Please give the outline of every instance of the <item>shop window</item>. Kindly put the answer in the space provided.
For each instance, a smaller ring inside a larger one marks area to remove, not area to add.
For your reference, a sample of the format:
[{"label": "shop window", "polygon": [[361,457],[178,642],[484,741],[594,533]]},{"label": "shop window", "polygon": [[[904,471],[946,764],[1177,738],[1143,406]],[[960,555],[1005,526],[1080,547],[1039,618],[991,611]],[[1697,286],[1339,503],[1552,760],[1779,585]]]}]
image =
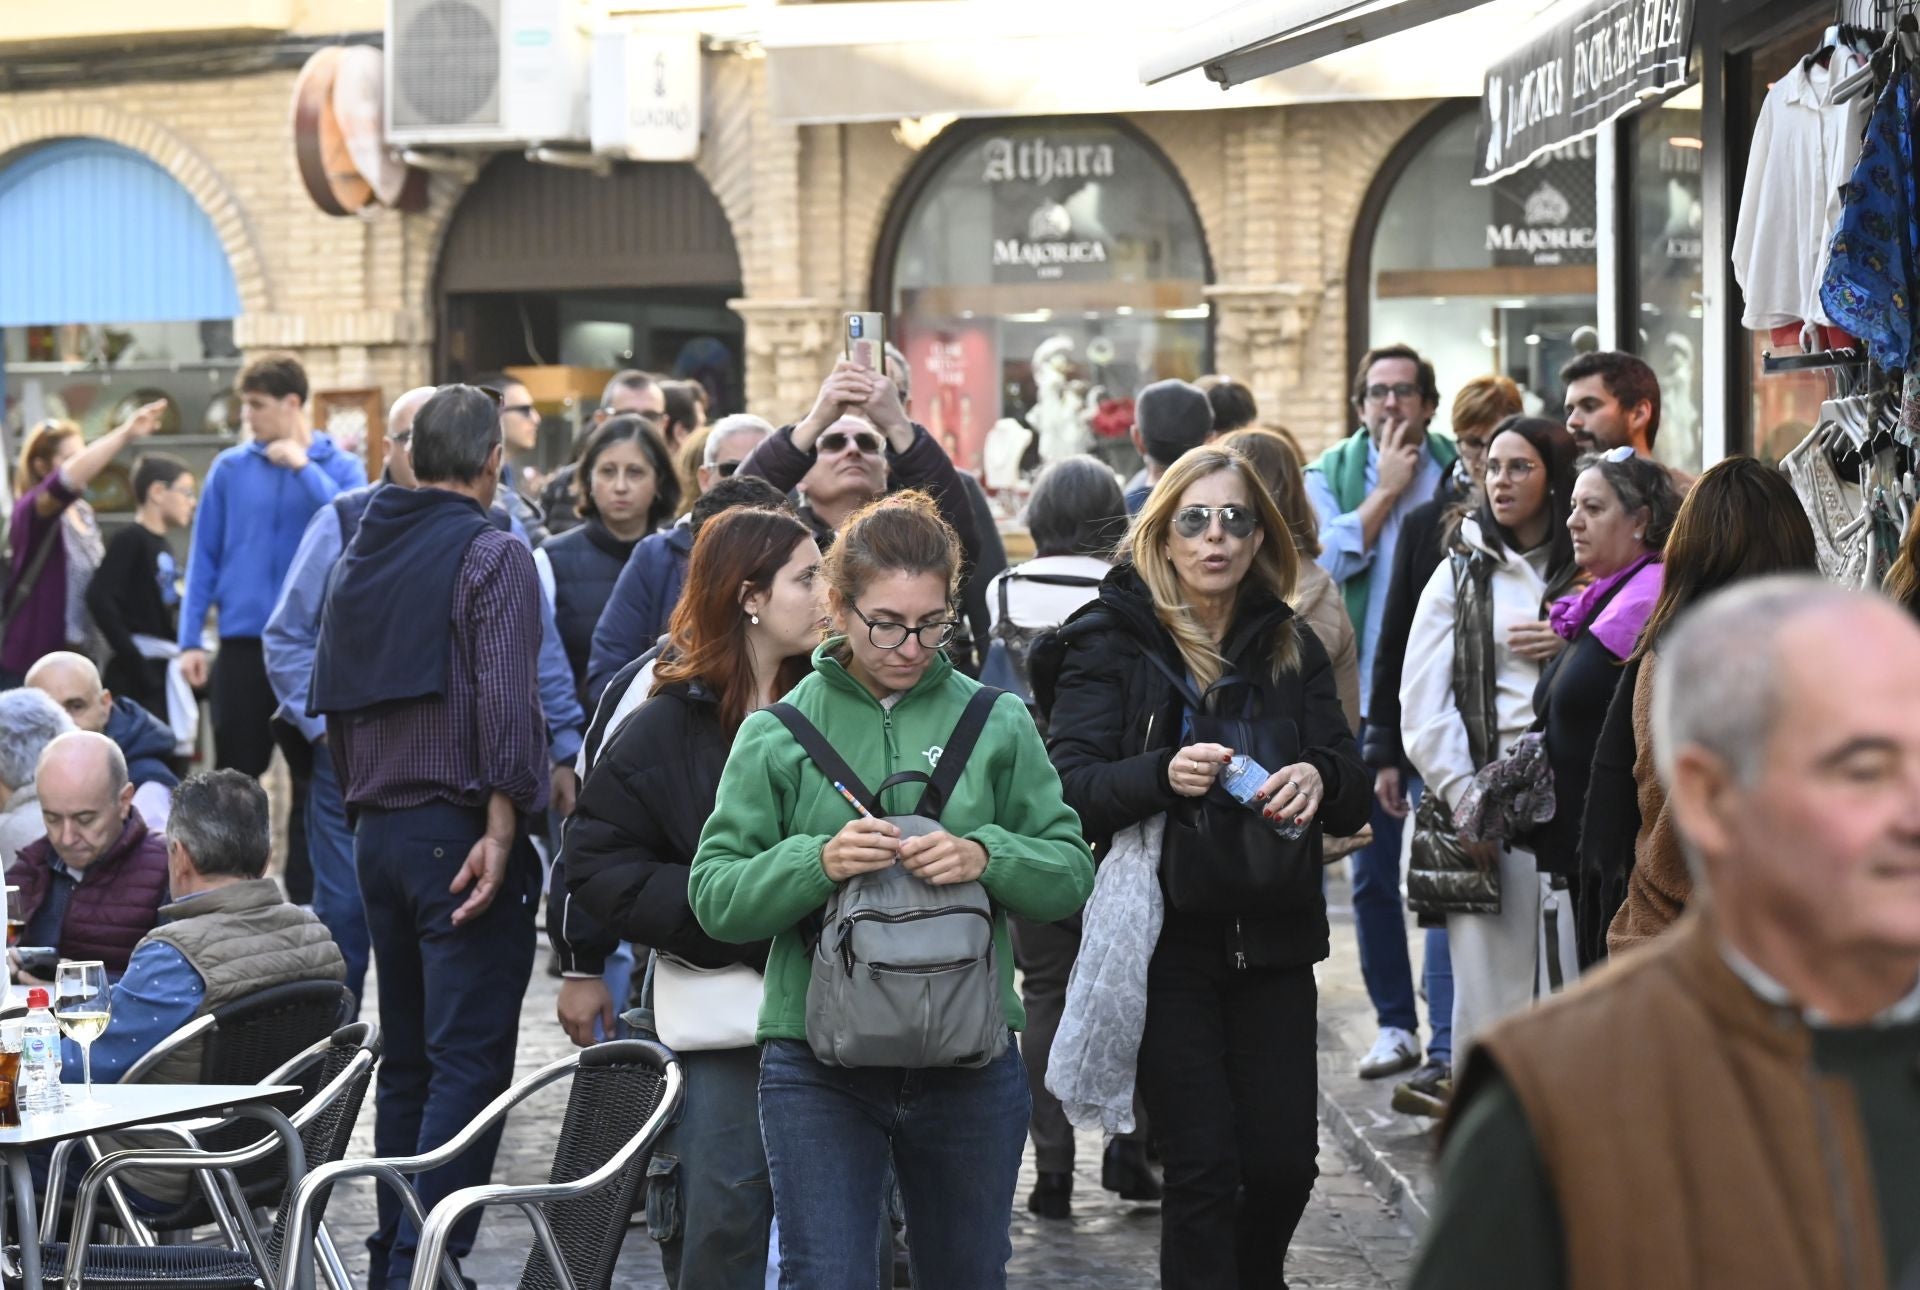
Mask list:
[{"label": "shop window", "polygon": [[1653,367],[1661,383],[1663,407],[1655,454],[1667,463],[1695,473],[1703,466],[1701,419],[1705,336],[1702,245],[1702,96],[1697,85],[1682,91],[1663,105],[1633,116],[1632,205],[1635,298],[1621,325],[1632,332],[1622,340]]},{"label": "shop window", "polygon": [[1471,186],[1476,120],[1472,104],[1444,106],[1385,166],[1368,203],[1375,216],[1357,231],[1355,318],[1352,338],[1357,352],[1369,345],[1405,341],[1435,362],[1444,397],[1466,380],[1496,370],[1520,383],[1532,409],[1556,413],[1563,401],[1557,372],[1575,353],[1576,332],[1594,327],[1597,276],[1594,166],[1590,140],[1571,145],[1489,186]]},{"label": "shop window", "polygon": [[[891,333],[912,366],[915,413],[961,465],[1003,482],[1017,462],[1095,449],[1125,467],[1132,395],[1155,379],[1204,375],[1208,362],[1207,256],[1197,215],[1178,177],[1157,150],[1130,131],[1108,123],[1002,123],[958,135],[935,156],[895,217],[892,255],[883,258],[881,298],[890,312]],[[1003,417],[1028,428],[1002,426],[988,452],[989,433]]]}]

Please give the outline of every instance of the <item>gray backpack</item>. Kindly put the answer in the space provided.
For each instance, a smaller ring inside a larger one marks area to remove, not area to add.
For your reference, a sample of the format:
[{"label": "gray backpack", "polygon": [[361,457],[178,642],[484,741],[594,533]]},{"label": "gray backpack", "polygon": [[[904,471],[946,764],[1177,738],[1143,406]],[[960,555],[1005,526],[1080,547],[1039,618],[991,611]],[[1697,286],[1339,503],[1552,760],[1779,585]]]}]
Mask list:
[{"label": "gray backpack", "polygon": [[[812,963],[807,1005],[807,1039],[817,1059],[830,1066],[903,1068],[982,1067],[1003,1054],[1008,1040],[993,939],[993,908],[978,881],[937,886],[921,881],[896,864],[887,870],[855,877],[840,885],[823,910],[803,924]],[[771,707],[829,782],[845,786],[871,813],[881,816],[880,795],[900,784],[923,781],[927,786],[913,814],[884,816],[908,837],[938,832],[940,815],[1001,691],[984,687],[972,697],[942,751],[933,777],[908,771],[891,776],[872,794],[808,719],[787,703]]]}]

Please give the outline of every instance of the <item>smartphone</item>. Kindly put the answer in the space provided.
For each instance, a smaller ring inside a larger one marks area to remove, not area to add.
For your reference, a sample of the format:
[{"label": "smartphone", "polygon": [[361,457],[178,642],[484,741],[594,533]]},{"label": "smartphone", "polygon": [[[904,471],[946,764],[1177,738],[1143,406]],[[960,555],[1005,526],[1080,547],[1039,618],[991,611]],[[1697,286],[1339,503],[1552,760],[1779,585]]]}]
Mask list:
[{"label": "smartphone", "polygon": [[853,312],[846,315],[845,355],[848,360],[877,373],[884,373],[886,337],[886,314],[879,312]]},{"label": "smartphone", "polygon": [[20,970],[46,979],[51,979],[58,965],[60,956],[57,947],[19,947],[15,952]]}]

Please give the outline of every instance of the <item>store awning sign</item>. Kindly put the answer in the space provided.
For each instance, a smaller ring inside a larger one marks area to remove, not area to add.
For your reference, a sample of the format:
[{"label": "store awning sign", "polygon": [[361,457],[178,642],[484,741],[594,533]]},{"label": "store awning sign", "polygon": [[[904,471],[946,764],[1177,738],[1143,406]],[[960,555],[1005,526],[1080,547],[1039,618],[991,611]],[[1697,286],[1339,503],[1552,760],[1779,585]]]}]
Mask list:
[{"label": "store awning sign", "polygon": [[1683,86],[1687,82],[1694,0],[1568,0],[1545,15],[1547,24],[1487,72],[1483,95],[1473,183],[1485,184],[1521,169],[1545,153],[1591,135],[1646,100]]}]

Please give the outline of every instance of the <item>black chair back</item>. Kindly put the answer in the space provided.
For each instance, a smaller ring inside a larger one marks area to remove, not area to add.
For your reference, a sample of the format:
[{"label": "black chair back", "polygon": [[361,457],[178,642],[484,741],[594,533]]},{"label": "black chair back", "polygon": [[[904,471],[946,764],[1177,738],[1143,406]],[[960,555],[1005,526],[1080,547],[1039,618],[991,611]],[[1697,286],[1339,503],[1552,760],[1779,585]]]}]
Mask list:
[{"label": "black chair back", "polygon": [[[665,1089],[665,1072],[672,1053],[657,1044],[640,1040],[621,1040],[596,1045],[581,1052],[550,1169],[548,1182],[569,1182],[585,1176],[604,1165],[640,1131],[660,1105]],[[650,1153],[642,1152],[624,1170],[620,1183],[583,1197],[547,1203],[544,1208],[558,1245],[578,1290],[608,1290],[639,1191],[646,1176]],[[518,1283],[522,1290],[557,1290],[558,1284],[542,1246],[535,1240]]]},{"label": "black chair back", "polygon": [[[377,1026],[363,1020],[336,1030],[328,1047],[295,1076],[303,1091],[303,1102],[309,1104],[365,1050],[372,1058],[337,1097],[300,1129],[308,1171],[345,1157],[382,1047]],[[268,1250],[275,1268],[280,1266],[291,1199],[282,1171],[283,1191],[275,1223],[268,1237]],[[313,1216],[316,1226],[324,1219],[331,1188],[318,1194]]]},{"label": "black chair back", "polygon": [[[352,993],[336,982],[304,981],[273,986],[212,1009],[213,1027],[203,1043],[200,1080],[203,1084],[256,1085],[304,1051],[332,1036],[353,1009]],[[275,1157],[236,1172],[245,1196],[255,1204],[271,1204],[285,1188],[284,1162]],[[250,1120],[228,1121],[196,1135],[202,1148],[214,1152],[237,1151],[260,1139],[260,1125]],[[183,1205],[148,1222],[154,1231],[174,1231],[206,1225],[214,1219],[203,1198],[195,1191]],[[303,1083],[303,1091],[309,1099],[327,1083],[326,1077]]]}]

